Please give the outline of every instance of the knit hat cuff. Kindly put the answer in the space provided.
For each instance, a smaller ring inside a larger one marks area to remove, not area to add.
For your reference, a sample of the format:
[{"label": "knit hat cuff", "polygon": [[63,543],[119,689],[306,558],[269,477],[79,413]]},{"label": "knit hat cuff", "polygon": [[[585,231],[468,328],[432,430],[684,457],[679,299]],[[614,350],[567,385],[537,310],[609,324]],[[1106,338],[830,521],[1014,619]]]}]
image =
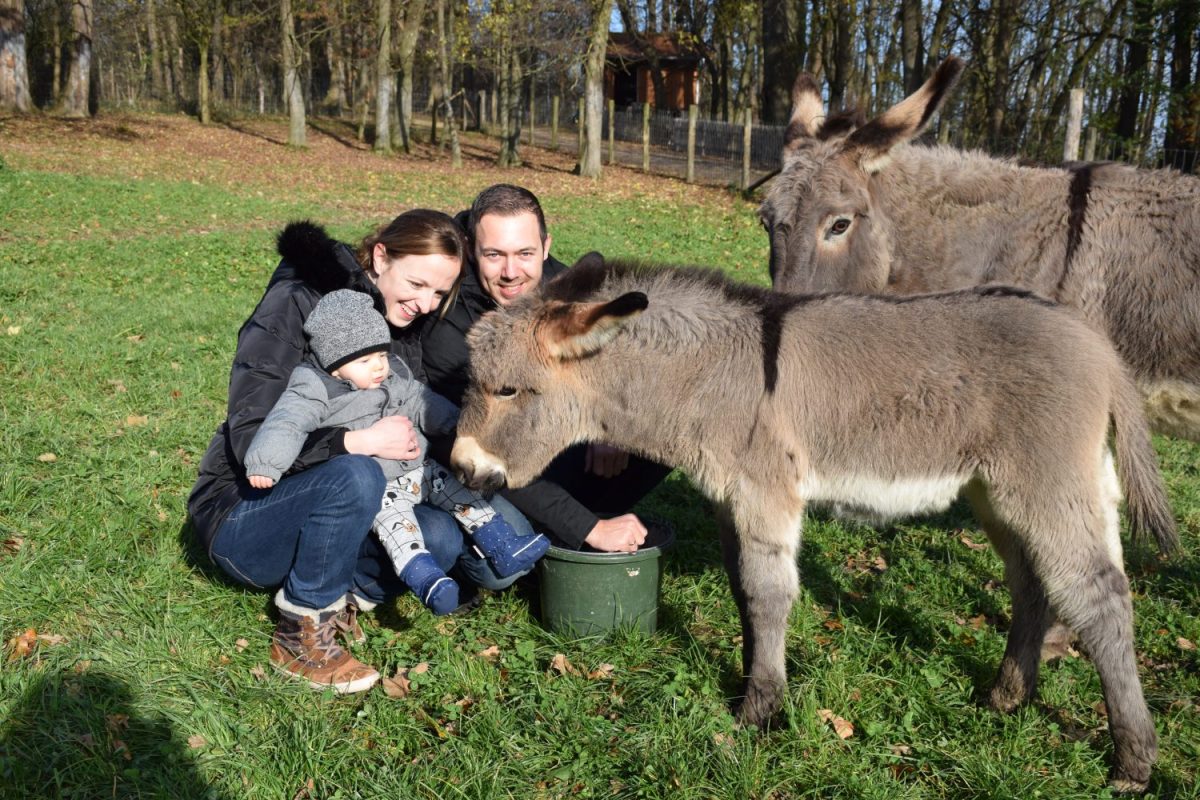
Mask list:
[{"label": "knit hat cuff", "polygon": [[381,351],[390,352],[390,342],[384,342],[369,346],[345,355],[329,364],[323,365],[325,370],[331,373],[348,363],[366,355]]}]

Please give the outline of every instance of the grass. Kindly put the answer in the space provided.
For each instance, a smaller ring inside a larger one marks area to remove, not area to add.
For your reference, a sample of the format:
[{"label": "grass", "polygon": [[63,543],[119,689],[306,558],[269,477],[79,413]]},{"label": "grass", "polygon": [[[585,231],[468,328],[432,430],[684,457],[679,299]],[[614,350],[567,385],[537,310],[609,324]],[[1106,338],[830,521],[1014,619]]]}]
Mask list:
[{"label": "grass", "polygon": [[[389,675],[426,662],[408,697],[319,695],[276,677],[266,667],[269,599],[229,584],[193,546],[184,527],[184,502],[211,431],[223,416],[225,384],[236,333],[274,266],[272,234],[288,219],[309,216],[350,239],[414,202],[455,210],[491,181],[512,180],[534,187],[547,207],[557,255],[568,262],[587,251],[720,266],[742,279],[765,283],[765,244],[751,205],[725,194],[612,169],[600,183],[573,178],[549,155],[529,169],[505,174],[477,160],[460,174],[420,159],[385,159],[320,139],[305,153],[278,147],[282,121],[251,136],[233,128],[213,132],[176,118],[130,117],[117,137],[78,127],[35,141],[34,124],[0,120],[0,530],[0,633],[9,644],[0,668],[0,797],[372,798],[625,797],[1093,798],[1102,795],[1110,750],[1097,675],[1084,656],[1045,667],[1040,701],[1005,717],[980,704],[1000,656],[1009,605],[994,554],[968,546],[982,537],[961,511],[880,531],[815,518],[807,525],[800,563],[805,587],[790,621],[788,700],[779,727],[765,734],[735,728],[728,710],[740,680],[740,633],[706,502],[676,474],[645,503],[645,510],[673,521],[680,539],[666,559],[659,632],[649,638],[631,630],[600,640],[570,640],[540,628],[529,589],[493,596],[472,616],[437,621],[406,596],[370,620],[360,656]],[[1152,796],[1195,798],[1200,750],[1200,660],[1181,640],[1200,643],[1200,447],[1159,438],[1159,448],[1185,547],[1167,563],[1130,548],[1141,674],[1162,741]],[[202,162],[176,141],[203,135],[214,142]],[[840,740],[822,710],[849,721],[854,735]],[[337,173],[313,165],[324,148],[341,159]],[[555,669],[560,653],[583,674]],[[269,166],[237,170],[238,158]],[[284,185],[263,176],[292,175]]]}]

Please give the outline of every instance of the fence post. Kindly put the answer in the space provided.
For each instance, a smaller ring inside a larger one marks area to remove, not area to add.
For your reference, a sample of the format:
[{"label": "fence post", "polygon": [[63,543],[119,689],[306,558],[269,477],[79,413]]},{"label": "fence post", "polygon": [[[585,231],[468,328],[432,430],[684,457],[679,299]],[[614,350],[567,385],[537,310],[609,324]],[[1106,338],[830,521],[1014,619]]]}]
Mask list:
[{"label": "fence post", "polygon": [[608,161],[609,165],[615,164],[615,99],[610,99],[607,101],[608,123],[608,143],[609,157]]},{"label": "fence post", "polygon": [[560,97],[556,95],[551,98],[551,131],[550,148],[557,151],[558,143],[558,129],[559,115]]},{"label": "fence post", "polygon": [[581,159],[584,149],[585,107],[585,100],[582,95],[578,101],[577,123],[578,155]]},{"label": "fence post", "polygon": [[695,158],[696,128],[698,116],[698,106],[691,104],[688,108],[687,153],[686,182],[690,184],[694,183],[695,173]]},{"label": "fence post", "polygon": [[1085,138],[1084,153],[1084,161],[1091,161],[1095,160],[1096,147],[1097,143],[1097,130],[1093,127],[1089,127]]},{"label": "fence post", "polygon": [[649,102],[644,102],[642,108],[642,168],[644,173],[650,173],[650,128],[651,108]]},{"label": "fence post", "polygon": [[487,93],[485,89],[478,92],[478,116],[479,130],[484,133],[488,133],[490,127],[490,123],[486,116],[487,112]]},{"label": "fence post", "polygon": [[1083,89],[1070,89],[1070,98],[1067,130],[1064,142],[1063,161],[1078,161],[1080,142],[1084,94]]},{"label": "fence post", "polygon": [[742,172],[741,189],[746,190],[750,185],[751,152],[752,136],[752,114],[751,109],[748,105],[744,111],[743,142],[742,165]]}]

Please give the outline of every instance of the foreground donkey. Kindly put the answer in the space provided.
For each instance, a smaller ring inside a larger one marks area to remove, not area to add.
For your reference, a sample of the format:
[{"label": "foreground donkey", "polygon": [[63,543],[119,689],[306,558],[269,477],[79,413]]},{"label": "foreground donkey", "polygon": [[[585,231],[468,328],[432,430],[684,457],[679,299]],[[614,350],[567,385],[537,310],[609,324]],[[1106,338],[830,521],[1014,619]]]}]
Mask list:
[{"label": "foreground donkey", "polygon": [[715,273],[605,263],[594,253],[545,287],[543,292],[483,318],[469,334],[473,375],[451,461],[467,485],[485,489],[528,484],[563,448],[581,441],[602,441],[683,469],[717,505],[724,555],[743,623],[746,686],[738,718],[761,726],[780,708],[786,685],[784,649],[787,617],[798,590],[797,552],[806,504],[825,503],[890,516],[940,510],[963,490],[1005,564],[1013,601],[1013,625],[990,702],[1005,711],[1031,698],[1036,688],[1040,646],[1052,609],[1077,630],[1100,674],[1114,743],[1113,785],[1123,790],[1143,790],[1157,753],[1155,730],[1137,676],[1130,597],[1118,539],[1120,487],[1106,441],[1111,420],[1132,526],[1169,550],[1176,534],[1136,392],[1108,341],[1062,308],[1012,290],[981,289],[903,299],[849,295],[789,296],[731,283]]},{"label": "foreground donkey", "polygon": [[909,146],[943,102],[963,68],[961,61],[949,58],[920,90],[861,128],[851,115],[827,117],[814,79],[802,73],[793,89],[793,110],[782,155],[783,167],[760,210],[771,242],[771,272],[776,290],[796,292],[834,290],[870,293],[911,294],[999,283],[1019,286],[1078,309],[1097,328],[1108,333],[1133,371],[1155,430],[1200,440],[1200,180],[1168,170],[1147,171],[1113,164],[1079,164],[1066,168],[1029,168],[982,154],[941,147]]}]

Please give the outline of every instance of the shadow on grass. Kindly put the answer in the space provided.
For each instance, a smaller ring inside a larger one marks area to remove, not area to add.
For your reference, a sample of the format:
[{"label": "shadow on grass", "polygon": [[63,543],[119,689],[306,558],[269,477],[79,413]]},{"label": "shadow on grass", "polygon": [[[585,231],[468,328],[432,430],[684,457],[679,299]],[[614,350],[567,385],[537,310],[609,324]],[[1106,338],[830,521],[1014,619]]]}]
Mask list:
[{"label": "shadow on grass", "polygon": [[197,774],[190,746],[166,719],[141,717],[135,714],[129,686],[118,677],[93,670],[37,675],[0,729],[0,795],[6,798],[100,797],[170,797],[215,799],[227,797]]}]

